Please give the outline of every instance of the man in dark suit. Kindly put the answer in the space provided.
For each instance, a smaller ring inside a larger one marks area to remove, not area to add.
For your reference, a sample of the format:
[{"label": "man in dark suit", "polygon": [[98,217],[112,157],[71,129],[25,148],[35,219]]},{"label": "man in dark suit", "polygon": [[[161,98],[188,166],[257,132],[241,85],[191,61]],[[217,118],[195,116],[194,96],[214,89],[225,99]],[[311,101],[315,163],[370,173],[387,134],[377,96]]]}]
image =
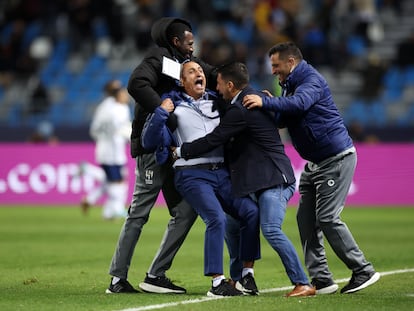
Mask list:
[{"label": "man in dark suit", "polygon": [[241,63],[232,63],[220,67],[217,72],[217,89],[224,99],[230,102],[226,106],[218,126],[209,134],[190,143],[185,143],[174,151],[177,156],[187,159],[196,157],[215,148],[221,144],[225,144],[226,156],[228,162],[234,194],[239,197],[252,196],[257,200],[260,211],[260,223],[262,232],[269,243],[280,257],[291,282],[295,287],[286,297],[315,295],[315,289],[309,285],[308,279],[301,264],[297,253],[293,245],[281,229],[285,214],[287,203],[295,191],[295,177],[290,161],[286,154],[280,138],[274,115],[259,109],[249,110],[242,106],[242,100],[245,95],[250,94],[264,95],[249,86],[249,75],[246,66]]}]

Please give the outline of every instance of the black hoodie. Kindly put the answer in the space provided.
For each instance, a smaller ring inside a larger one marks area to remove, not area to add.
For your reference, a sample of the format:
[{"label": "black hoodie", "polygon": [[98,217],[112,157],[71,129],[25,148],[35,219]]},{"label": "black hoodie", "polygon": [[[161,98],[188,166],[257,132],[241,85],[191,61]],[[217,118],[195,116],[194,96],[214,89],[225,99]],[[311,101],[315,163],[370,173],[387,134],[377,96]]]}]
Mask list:
[{"label": "black hoodie", "polygon": [[[155,22],[151,30],[151,35],[153,40],[158,46],[150,49],[140,64],[135,68],[130,77],[128,84],[128,92],[134,99],[136,103],[132,126],[131,143],[131,156],[135,157],[141,154],[150,153],[150,151],[145,150],[140,143],[140,138],[144,124],[148,114],[153,112],[161,103],[161,95],[177,87],[177,81],[166,75],[162,74],[162,62],[163,56],[180,61],[184,61],[183,55],[168,42],[166,32],[169,25],[173,22],[181,22],[191,27],[189,22],[181,18],[165,17]],[[191,60],[198,62],[202,67],[207,78],[214,82],[214,78],[208,76],[213,75],[213,67],[191,55]]]},{"label": "black hoodie", "polygon": [[151,34],[152,40],[156,43],[158,47],[166,47],[173,57],[181,63],[186,59],[178,50],[174,48],[168,40],[166,32],[168,27],[174,22],[176,23],[178,22],[183,24],[187,26],[192,32],[192,28],[189,22],[183,19],[179,18],[164,17],[160,19],[154,23],[151,29]]}]

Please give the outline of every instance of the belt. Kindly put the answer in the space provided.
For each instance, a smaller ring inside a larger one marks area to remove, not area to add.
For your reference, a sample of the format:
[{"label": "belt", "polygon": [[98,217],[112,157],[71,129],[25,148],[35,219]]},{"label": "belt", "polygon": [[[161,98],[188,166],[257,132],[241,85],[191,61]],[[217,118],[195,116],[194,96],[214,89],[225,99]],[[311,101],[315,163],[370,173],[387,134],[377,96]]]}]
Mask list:
[{"label": "belt", "polygon": [[176,165],[175,170],[194,169],[199,169],[210,170],[212,171],[220,169],[224,167],[224,163],[222,162],[218,162],[220,163],[206,163],[191,165],[177,166]]}]

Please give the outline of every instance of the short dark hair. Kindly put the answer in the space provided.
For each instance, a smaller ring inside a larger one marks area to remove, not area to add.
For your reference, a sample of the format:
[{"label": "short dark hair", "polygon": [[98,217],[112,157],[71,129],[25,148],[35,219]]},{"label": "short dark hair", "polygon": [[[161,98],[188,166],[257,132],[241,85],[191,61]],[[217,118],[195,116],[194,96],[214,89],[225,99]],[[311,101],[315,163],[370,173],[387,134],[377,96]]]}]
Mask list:
[{"label": "short dark hair", "polygon": [[117,94],[122,88],[121,82],[118,80],[111,80],[106,83],[105,84],[103,89],[105,93],[109,96],[111,96],[115,97]]},{"label": "short dark hair", "polygon": [[249,75],[247,67],[244,63],[238,62],[230,62],[232,63],[228,63],[221,66],[217,69],[217,74],[221,75],[223,80],[230,81],[232,81],[234,85],[237,89],[241,89],[245,87],[249,82]]},{"label": "short dark hair", "polygon": [[180,21],[174,21],[167,27],[166,31],[166,35],[168,42],[172,42],[173,37],[178,37],[181,41],[184,37],[185,31],[192,32],[191,27],[189,27],[189,25],[184,23]]},{"label": "short dark hair", "polygon": [[274,54],[279,53],[279,58],[285,60],[290,57],[292,57],[298,60],[302,60],[303,56],[299,48],[292,42],[285,42],[277,44],[270,48],[268,55],[270,57]]}]

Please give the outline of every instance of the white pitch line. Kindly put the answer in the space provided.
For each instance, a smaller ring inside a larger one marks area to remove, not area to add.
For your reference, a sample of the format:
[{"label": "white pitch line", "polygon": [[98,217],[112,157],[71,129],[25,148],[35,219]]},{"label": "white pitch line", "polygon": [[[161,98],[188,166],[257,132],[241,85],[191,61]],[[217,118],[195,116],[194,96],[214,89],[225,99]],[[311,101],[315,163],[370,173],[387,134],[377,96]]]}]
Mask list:
[{"label": "white pitch line", "polygon": [[207,301],[230,298],[231,297],[202,297],[204,298],[186,300],[168,303],[159,304],[155,305],[151,305],[134,308],[123,309],[118,311],[137,311],[152,310],[161,309],[169,307],[172,307],[180,305],[189,304],[199,303]]},{"label": "white pitch line", "polygon": [[[188,304],[192,304],[221,299],[232,298],[230,297],[202,297],[204,298],[193,299],[167,303],[151,305],[134,308],[123,309],[117,311],[137,311],[156,310],[171,307]],[[414,272],[414,268],[407,269],[403,269],[391,271],[384,272],[380,272],[381,277],[382,276]],[[266,289],[261,289],[260,292],[265,293],[283,291],[290,290],[293,286],[287,286],[283,287]],[[343,283],[349,281],[349,278],[340,279],[334,281],[337,283]]]}]

